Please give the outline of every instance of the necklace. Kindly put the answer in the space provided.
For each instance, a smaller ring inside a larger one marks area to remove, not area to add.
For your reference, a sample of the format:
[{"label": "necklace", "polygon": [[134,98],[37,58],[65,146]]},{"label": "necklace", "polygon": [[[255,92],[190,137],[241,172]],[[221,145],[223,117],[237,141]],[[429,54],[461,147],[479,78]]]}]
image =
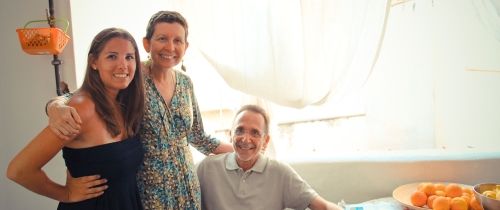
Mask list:
[{"label": "necklace", "polygon": [[167,74],[170,74],[170,78],[169,79],[167,78],[166,80],[166,84],[164,85],[161,84],[160,80],[156,79],[153,72],[152,65],[149,65],[148,67],[149,71],[148,74],[150,78],[151,78],[159,84],[157,85],[161,87],[165,86],[168,89],[173,89],[175,92],[175,83],[176,85],[175,77],[175,73],[174,69],[169,69],[167,70]]},{"label": "necklace", "polygon": [[[161,94],[163,98],[166,102],[170,102],[172,97],[173,97],[176,87],[176,85],[175,70],[171,68],[166,70],[166,74],[170,74],[170,76],[166,75],[164,77],[161,71],[165,71],[163,70],[159,70],[160,74],[160,76],[156,77],[154,72],[153,69],[152,64],[147,65],[149,71],[148,74],[149,76],[153,81],[157,89]],[[162,79],[165,78],[165,80]]]}]

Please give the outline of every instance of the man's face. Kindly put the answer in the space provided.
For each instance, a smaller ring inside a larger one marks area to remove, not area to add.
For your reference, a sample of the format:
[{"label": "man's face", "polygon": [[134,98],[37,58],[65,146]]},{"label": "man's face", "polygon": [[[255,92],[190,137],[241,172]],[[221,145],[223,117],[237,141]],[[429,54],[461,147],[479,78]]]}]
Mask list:
[{"label": "man's face", "polygon": [[239,165],[244,164],[248,164],[253,165],[257,160],[260,153],[262,149],[266,147],[269,140],[269,136],[265,132],[265,122],[264,118],[261,114],[251,111],[246,110],[238,114],[235,119],[233,127],[231,131],[231,139],[234,149],[236,153],[236,158]]}]

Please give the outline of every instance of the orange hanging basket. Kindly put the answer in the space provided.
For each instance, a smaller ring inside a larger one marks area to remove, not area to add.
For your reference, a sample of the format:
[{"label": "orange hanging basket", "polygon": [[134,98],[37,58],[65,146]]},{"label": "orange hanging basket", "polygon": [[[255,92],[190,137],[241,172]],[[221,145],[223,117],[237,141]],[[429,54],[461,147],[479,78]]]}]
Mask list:
[{"label": "orange hanging basket", "polygon": [[25,24],[24,28],[16,29],[23,51],[29,54],[36,55],[44,55],[51,54],[56,55],[62,52],[70,38],[66,33],[69,23],[67,20],[62,20],[58,19],[55,21],[64,21],[66,24],[64,31],[58,28],[53,28],[49,27],[45,28],[27,28],[28,25],[35,22],[47,22],[47,20],[40,20],[30,21]]}]

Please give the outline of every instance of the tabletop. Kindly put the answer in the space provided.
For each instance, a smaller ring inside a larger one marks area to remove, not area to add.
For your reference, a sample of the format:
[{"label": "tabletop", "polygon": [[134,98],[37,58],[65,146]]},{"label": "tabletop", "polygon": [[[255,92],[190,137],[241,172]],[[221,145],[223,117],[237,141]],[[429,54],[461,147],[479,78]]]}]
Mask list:
[{"label": "tabletop", "polygon": [[381,198],[367,201],[365,202],[354,204],[348,204],[344,202],[339,203],[341,207],[342,207],[346,210],[408,210],[408,208],[402,205],[396,200],[392,197],[384,197],[386,198]]}]

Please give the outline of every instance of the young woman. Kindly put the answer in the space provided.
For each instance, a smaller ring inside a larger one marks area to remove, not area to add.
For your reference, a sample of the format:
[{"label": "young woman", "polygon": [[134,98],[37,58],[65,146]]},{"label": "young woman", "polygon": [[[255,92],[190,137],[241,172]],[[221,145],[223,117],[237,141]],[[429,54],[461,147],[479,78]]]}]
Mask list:
[{"label": "young woman", "polygon": [[[140,124],[143,117],[144,107],[144,90],[137,44],[131,35],[123,29],[108,28],[96,35],[90,47],[85,78],[83,84],[73,95],[68,104],[79,114],[82,122],[79,134],[69,141],[64,141],[48,128],[43,129],[10,163],[7,172],[7,176],[14,181],[34,192],[59,201],[58,209],[115,210],[136,210],[143,209],[141,203],[136,183],[136,174],[143,158],[143,150],[138,135]],[[100,175],[102,179],[81,185],[75,184],[61,185],[51,180],[42,170],[43,166],[55,156],[62,149],[65,162],[71,176],[80,177],[96,174]],[[106,185],[99,185],[106,181]]]}]

